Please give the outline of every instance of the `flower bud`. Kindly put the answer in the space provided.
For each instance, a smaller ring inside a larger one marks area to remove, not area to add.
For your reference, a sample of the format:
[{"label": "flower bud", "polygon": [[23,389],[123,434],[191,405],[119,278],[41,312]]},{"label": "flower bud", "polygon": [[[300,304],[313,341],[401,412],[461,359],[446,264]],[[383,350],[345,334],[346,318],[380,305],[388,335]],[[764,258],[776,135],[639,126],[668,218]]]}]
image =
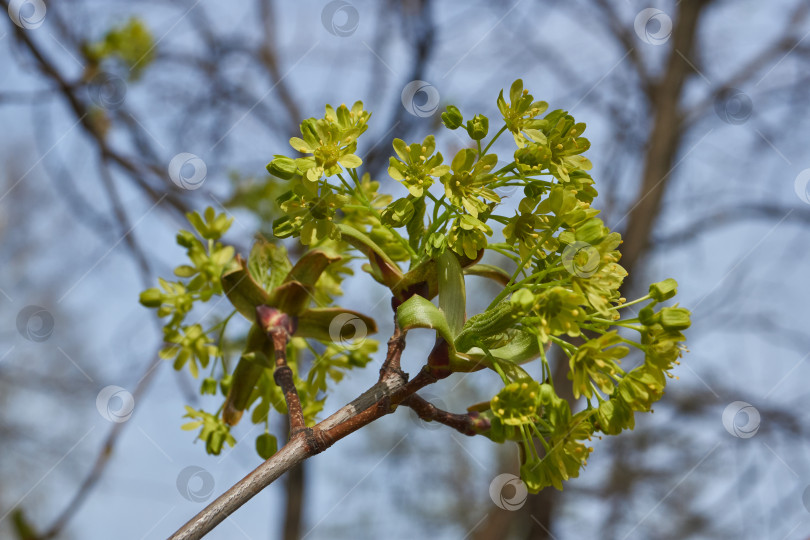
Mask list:
[{"label": "flower bud", "polygon": [[683,330],[689,328],[690,324],[690,311],[684,308],[674,307],[664,307],[660,312],[660,322],[663,327],[668,330]]},{"label": "flower bud", "polygon": [[454,130],[460,127],[463,121],[463,118],[458,108],[452,105],[448,105],[445,112],[441,113],[441,118],[445,126],[449,129]]},{"label": "flower bud", "polygon": [[480,140],[486,137],[488,132],[488,118],[479,114],[467,122],[467,130],[470,137],[474,140]]},{"label": "flower bud", "polygon": [[158,288],[152,288],[142,292],[139,297],[140,303],[146,307],[152,308],[156,308],[161,306],[163,296],[161,292]]},{"label": "flower bud", "polygon": [[210,377],[206,377],[202,382],[200,391],[202,395],[208,394],[212,395],[216,395],[217,389],[217,381]]},{"label": "flower bud", "polygon": [[662,302],[676,295],[677,291],[677,283],[674,279],[670,278],[663,281],[651,284],[649,288],[649,294],[656,302]]}]

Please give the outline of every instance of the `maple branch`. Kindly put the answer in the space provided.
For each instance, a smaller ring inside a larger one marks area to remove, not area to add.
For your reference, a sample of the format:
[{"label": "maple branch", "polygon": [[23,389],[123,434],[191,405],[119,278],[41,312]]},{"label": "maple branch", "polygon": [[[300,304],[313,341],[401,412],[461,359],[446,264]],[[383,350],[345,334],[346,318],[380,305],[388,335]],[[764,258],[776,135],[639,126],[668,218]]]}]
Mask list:
[{"label": "maple branch", "polygon": [[405,346],[405,332],[397,329],[390,340],[383,373],[379,381],[355,399],[312,428],[305,428],[292,435],[288,443],[276,453],[224,493],[189,521],[170,538],[174,540],[188,540],[201,538],[249,500],[285,473],[298,465],[303,461],[325,450],[337,441],[395,410],[396,406],[420,389],[438,380],[425,368],[411,380],[399,367],[399,359]]},{"label": "maple branch", "polygon": [[453,413],[440,409],[417,394],[413,394],[402,400],[401,404],[410,408],[423,420],[429,422],[434,421],[452,428],[465,435],[471,436],[476,435],[490,428],[490,423],[487,419],[480,417],[479,413],[475,411],[464,414],[459,414]]}]

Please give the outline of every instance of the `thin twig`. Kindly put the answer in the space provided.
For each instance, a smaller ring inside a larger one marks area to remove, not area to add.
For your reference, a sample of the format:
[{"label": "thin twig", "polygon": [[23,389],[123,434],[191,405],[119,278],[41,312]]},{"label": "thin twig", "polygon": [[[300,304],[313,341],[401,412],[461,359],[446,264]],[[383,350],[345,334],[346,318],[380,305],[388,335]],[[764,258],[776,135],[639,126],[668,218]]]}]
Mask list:
[{"label": "thin twig", "polygon": [[491,427],[488,420],[482,417],[475,411],[464,414],[459,414],[453,413],[440,409],[417,394],[412,394],[403,400],[401,404],[410,408],[424,421],[435,421],[452,428],[465,435],[472,436],[487,430]]},{"label": "thin twig", "polygon": [[394,372],[402,374],[401,365],[401,355],[405,345],[404,335],[396,324],[395,320],[395,330],[388,342],[388,350],[385,361],[380,369],[380,374],[379,381],[382,381],[389,373]]},{"label": "thin twig", "polygon": [[258,322],[273,342],[275,359],[275,369],[273,375],[274,381],[282,390],[287,405],[291,437],[306,428],[300,398],[294,383],[292,370],[286,362],[286,351],[290,336],[294,331],[293,319],[288,315],[272,307],[261,305],[256,308]]},{"label": "thin twig", "polygon": [[[78,509],[84,502],[102,475],[110,461],[115,445],[128,422],[121,422],[114,425],[110,431],[97,457],[92,469],[60,515],[54,521],[50,527],[37,538],[43,540],[54,538],[60,535],[67,523],[78,513]],[[144,393],[153,379],[159,365],[164,362],[157,356],[154,361],[150,363],[147,369],[141,378],[131,395],[136,402]]]}]

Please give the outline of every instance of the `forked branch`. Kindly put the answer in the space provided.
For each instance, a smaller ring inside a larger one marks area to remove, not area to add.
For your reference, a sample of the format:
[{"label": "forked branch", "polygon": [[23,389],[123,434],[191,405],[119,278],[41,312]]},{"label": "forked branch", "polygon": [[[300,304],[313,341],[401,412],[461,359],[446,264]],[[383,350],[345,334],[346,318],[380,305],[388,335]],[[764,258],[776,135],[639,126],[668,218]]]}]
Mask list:
[{"label": "forked branch", "polygon": [[[437,381],[426,369],[412,379],[399,368],[399,361],[405,345],[405,333],[397,329],[389,342],[389,347],[379,381],[358,397],[312,428],[305,428],[296,432],[292,429],[291,439],[284,447],[224,493],[188,522],[172,536],[171,540],[189,540],[201,538],[240,507],[285,473],[306,459],[323,451],[339,440],[391,412],[420,389]],[[443,413],[431,413],[435,419],[453,427],[455,414]],[[408,405],[420,407],[421,397]]]}]

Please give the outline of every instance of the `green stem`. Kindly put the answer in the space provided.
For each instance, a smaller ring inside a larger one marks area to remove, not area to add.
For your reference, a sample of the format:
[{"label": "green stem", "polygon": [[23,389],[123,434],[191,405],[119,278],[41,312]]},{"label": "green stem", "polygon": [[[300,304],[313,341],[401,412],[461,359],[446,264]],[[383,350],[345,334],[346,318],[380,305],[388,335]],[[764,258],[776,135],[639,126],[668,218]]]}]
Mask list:
[{"label": "green stem", "polygon": [[450,210],[448,209],[438,218],[434,220],[427,232],[425,233],[424,238],[426,239],[437,230],[440,225],[447,221],[447,217],[450,213]]},{"label": "green stem", "polygon": [[564,340],[555,336],[549,336],[551,341],[555,343],[561,347],[566,354],[570,358],[572,351],[576,351],[576,347]]},{"label": "green stem", "polygon": [[625,344],[631,345],[646,353],[646,346],[640,344],[633,341],[620,336],[622,342],[627,343]]},{"label": "green stem", "polygon": [[611,325],[612,326],[617,326],[635,330],[639,332],[643,332],[645,327],[641,326],[636,326],[620,320],[619,321],[603,319],[598,317],[591,317],[590,320],[594,322]]},{"label": "green stem", "polygon": [[[222,364],[224,373],[228,371],[227,370],[223,348],[221,344],[222,344],[227,325],[230,320],[237,312],[237,310],[233,310],[221,323],[221,329],[219,334],[217,343],[220,351],[220,357]],[[214,370],[217,362],[212,362],[212,367],[211,374],[213,377]]]},{"label": "green stem", "polygon": [[491,215],[490,218],[491,219],[498,222],[503,224],[507,224],[509,223],[511,219],[504,216],[495,215]]},{"label": "green stem", "polygon": [[548,173],[535,173],[535,174],[519,176],[504,176],[499,178],[499,183],[500,181],[519,180],[524,180],[531,179],[535,181],[535,182],[547,184],[549,187],[553,184],[551,181],[541,180],[532,177],[539,175],[545,176],[550,174]]},{"label": "green stem", "polygon": [[[531,430],[525,425],[521,424],[519,426],[524,443],[528,448],[535,459],[540,460],[540,458],[535,445],[532,439]],[[528,425],[533,426],[533,423]]]},{"label": "green stem", "polygon": [[540,353],[542,365],[542,369],[543,381],[548,380],[549,384],[554,387],[553,377],[546,355],[545,346],[540,340],[538,335],[538,344],[540,349]]},{"label": "green stem", "polygon": [[[607,334],[608,330],[602,328],[585,322],[581,322],[580,326],[589,330],[602,334]],[[621,336],[619,336],[622,342],[632,345],[637,348],[641,349],[643,351],[647,351],[645,346],[631,340],[629,340]]]},{"label": "green stem", "polygon": [[356,189],[352,189],[348,182],[343,178],[341,174],[337,174],[337,176],[350,192],[355,194],[360,201],[365,204],[365,208],[369,210],[383,226],[391,232],[398,241],[406,250],[413,261],[417,258],[416,253],[410,245],[408,241],[404,238],[394,229],[381,223],[383,222],[380,214],[373,206],[364,194],[358,179],[356,173],[353,169],[348,169],[349,173],[356,186]]},{"label": "green stem", "polygon": [[224,326],[226,325],[236,312],[235,310],[229,314],[226,318],[219,322],[215,324],[203,332],[207,334],[211,332],[221,327],[222,327],[222,331],[219,337],[221,341],[222,337],[222,333],[224,333]]},{"label": "green stem", "polygon": [[[532,427],[537,437],[541,442],[545,450],[546,454],[551,450],[550,446],[543,435],[539,430],[535,424],[531,424],[531,428]],[[537,422],[543,422],[542,419]],[[538,458],[539,460],[539,455]]]},{"label": "green stem", "polygon": [[651,298],[652,297],[648,294],[644,296],[635,300],[618,305],[611,308],[612,309],[619,309],[627,307],[647,300]]},{"label": "green stem", "polygon": [[436,196],[429,192],[430,191],[425,190],[425,194],[434,202],[434,212],[433,210],[434,222],[438,215],[438,209],[443,206],[448,209],[449,211],[452,207],[444,201],[447,196],[443,194],[439,200]]},{"label": "green stem", "polygon": [[[495,135],[490,141],[484,149],[483,152],[484,156],[493,144],[507,128],[505,124]],[[480,140],[479,143],[479,155],[481,155],[480,148]]]},{"label": "green stem", "polygon": [[[496,176],[501,173],[505,171],[507,171],[511,169],[516,165],[516,161],[513,161],[491,174],[493,174]],[[489,148],[488,146],[487,149]]]},{"label": "green stem", "polygon": [[342,176],[341,174],[337,174],[337,176],[347,191],[348,195],[354,193],[354,190]]},{"label": "green stem", "polygon": [[509,379],[507,378],[499,365],[497,360],[486,350],[484,351],[490,359],[494,369],[498,374],[501,378],[505,386],[510,383]]},{"label": "green stem", "polygon": [[[549,274],[555,272],[563,271],[567,270],[563,267],[551,267],[544,270],[535,273],[529,276],[514,284],[514,288],[519,288],[525,283],[529,281],[537,281],[541,278],[545,277]],[[540,285],[548,285],[548,283],[544,284],[537,284]]]},{"label": "green stem", "polygon": [[556,224],[555,222],[537,243],[533,249],[526,256],[522,258],[520,263],[511,277],[505,288],[496,297],[486,309],[490,309],[493,307],[512,291],[514,282],[519,274],[542,246],[545,243],[556,228]]},{"label": "green stem", "polygon": [[603,400],[600,394],[600,390],[591,379],[589,382],[594,394],[597,399],[598,403],[600,403],[605,400]]},{"label": "green stem", "polygon": [[501,254],[511,259],[517,264],[519,264],[519,260],[518,256],[517,256],[505,249],[492,246],[494,245],[488,245],[486,248]]}]

